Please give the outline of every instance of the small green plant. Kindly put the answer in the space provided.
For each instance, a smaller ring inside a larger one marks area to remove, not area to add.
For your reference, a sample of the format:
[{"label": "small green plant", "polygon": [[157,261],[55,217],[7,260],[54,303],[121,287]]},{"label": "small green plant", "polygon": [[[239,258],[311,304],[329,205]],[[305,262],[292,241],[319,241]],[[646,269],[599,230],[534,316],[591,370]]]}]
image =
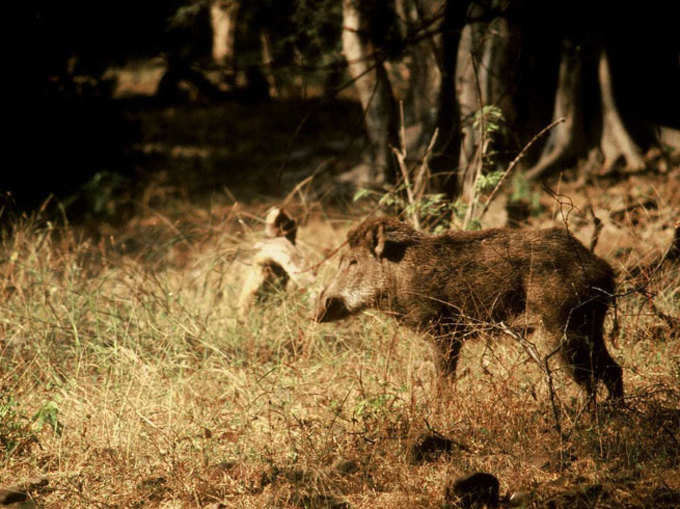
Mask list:
[{"label": "small green plant", "polygon": [[32,422],[36,424],[37,431],[41,431],[46,423],[52,429],[54,433],[60,436],[63,429],[63,425],[58,419],[59,409],[55,401],[51,400],[52,401],[45,402],[32,418]]},{"label": "small green plant", "polygon": [[394,214],[409,217],[417,216],[423,229],[436,233],[444,231],[450,227],[450,218],[452,213],[458,214],[462,205],[460,201],[452,202],[442,193],[425,194],[419,199],[409,203],[405,193],[406,184],[402,184],[384,193],[362,188],[357,191],[353,198],[354,202],[370,197],[377,199],[379,205]]},{"label": "small green plant", "polygon": [[493,148],[498,137],[505,135],[506,128],[505,123],[505,119],[501,108],[495,105],[485,105],[475,113],[473,119],[473,128],[480,131],[478,151],[478,156],[473,163],[477,166],[476,170],[477,174],[473,189],[477,193],[482,193],[493,190],[505,172],[493,169],[497,166],[497,158],[498,152]]},{"label": "small green plant", "polygon": [[[361,189],[354,195],[354,202],[371,195],[378,199],[378,205],[386,208],[394,214],[407,217],[416,229],[426,230],[437,233],[450,229],[452,225],[468,230],[477,230],[482,228],[481,218],[503,181],[507,171],[496,169],[496,152],[490,148],[495,137],[501,135],[505,129],[503,111],[496,105],[486,105],[474,114],[473,127],[481,131],[482,138],[475,161],[475,174],[473,183],[468,192],[464,191],[463,196],[454,201],[450,200],[444,193],[425,193],[430,175],[427,164],[438,134],[436,130],[420,165],[412,169],[406,168],[406,151],[404,146],[403,121],[403,105],[401,105],[402,127],[400,148],[392,147],[403,177],[402,182],[387,192],[381,193],[367,189]],[[489,193],[489,197],[483,208],[479,208],[481,196]]]},{"label": "small green plant", "polygon": [[484,105],[481,109],[474,113],[473,127],[480,128],[483,122],[487,135],[502,132],[505,120],[501,108],[495,105]]},{"label": "small green plant", "polygon": [[493,190],[498,184],[503,176],[505,172],[501,170],[496,170],[498,171],[493,171],[486,174],[481,174],[477,180],[476,185],[476,193],[485,193]]},{"label": "small green plant", "polygon": [[[481,219],[500,186],[504,180],[508,170],[502,170],[498,168],[497,151],[493,148],[497,137],[504,135],[506,129],[504,116],[500,107],[493,105],[483,105],[473,116],[473,129],[478,132],[478,141],[475,155],[464,170],[465,174],[465,182],[462,194],[467,206],[461,225],[462,229],[479,229],[481,225]],[[489,197],[483,207],[480,208],[482,195],[489,193]]]}]

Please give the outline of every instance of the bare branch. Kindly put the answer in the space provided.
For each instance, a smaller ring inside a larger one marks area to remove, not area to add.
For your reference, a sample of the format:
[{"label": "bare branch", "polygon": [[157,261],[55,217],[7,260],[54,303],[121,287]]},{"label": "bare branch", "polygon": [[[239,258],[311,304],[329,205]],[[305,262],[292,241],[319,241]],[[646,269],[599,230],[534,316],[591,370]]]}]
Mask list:
[{"label": "bare branch", "polygon": [[561,123],[565,122],[566,118],[562,117],[551,123],[536,134],[525,146],[520,152],[511,162],[496,186],[485,203],[483,208],[478,217],[479,221],[485,215],[494,199],[495,199],[499,191],[511,173],[520,161],[535,142],[556,126]]},{"label": "bare branch", "polygon": [[556,401],[556,397],[553,380],[552,373],[549,366],[549,359],[553,356],[560,350],[561,346],[559,346],[543,358],[540,357],[538,350],[535,345],[521,334],[509,327],[503,321],[498,324],[501,331],[518,341],[525,350],[544,372],[548,386],[552,408],[555,420],[555,428],[562,437],[562,430],[560,414]]},{"label": "bare branch", "polygon": [[424,194],[429,175],[429,161],[439,133],[439,128],[435,129],[435,130],[418,169],[415,174],[414,183],[414,194],[417,201],[421,200]]},{"label": "bare branch", "polygon": [[403,178],[409,203],[412,207],[411,220],[413,227],[417,230],[421,229],[418,213],[414,205],[415,203],[414,191],[410,181],[409,172],[406,163],[406,157],[407,155],[405,143],[405,131],[403,105],[403,101],[400,101],[400,125],[399,138],[400,148],[390,147],[395,156]]}]

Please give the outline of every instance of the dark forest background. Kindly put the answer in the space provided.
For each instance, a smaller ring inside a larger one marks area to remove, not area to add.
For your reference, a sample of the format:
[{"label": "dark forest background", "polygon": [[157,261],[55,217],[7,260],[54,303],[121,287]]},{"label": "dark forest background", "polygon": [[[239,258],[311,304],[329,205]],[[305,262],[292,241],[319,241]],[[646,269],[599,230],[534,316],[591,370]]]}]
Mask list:
[{"label": "dark forest background", "polygon": [[[199,194],[259,172],[260,192],[272,192],[281,182],[281,174],[291,169],[286,155],[322,145],[313,138],[332,139],[342,130],[349,141],[342,147],[340,163],[328,165],[328,174],[338,174],[355,164],[350,159],[367,148],[360,139],[371,136],[370,127],[364,127],[360,105],[353,96],[352,77],[348,74],[341,44],[342,7],[340,0],[254,1],[241,5],[236,39],[237,65],[244,76],[228,78],[211,57],[212,33],[209,16],[210,1],[175,0],[123,1],[106,4],[69,0],[62,2],[32,2],[26,29],[20,41],[19,113],[10,148],[18,162],[6,167],[0,184],[11,202],[21,209],[35,208],[53,195],[76,215],[107,209],[100,202],[136,192],[154,171],[168,171]],[[392,3],[374,0],[361,3],[365,18],[373,20],[366,28],[377,62],[387,65],[400,62],[424,38],[437,36],[443,59],[438,63],[445,81],[454,74],[446,55],[447,44],[457,49],[464,27],[475,22],[488,32],[495,19],[504,19],[521,40],[512,52],[512,71],[502,78],[512,93],[511,114],[504,113],[510,135],[498,142],[498,152],[510,159],[553,115],[561,59],[567,50],[581,59],[582,98],[576,130],[586,135],[581,147],[560,163],[563,169],[586,159],[600,133],[598,80],[595,75],[599,51],[607,50],[616,100],[625,128],[644,155],[652,148],[669,149],[659,137],[659,127],[680,129],[680,39],[671,2],[654,1],[642,3],[509,1],[443,2],[439,23],[400,32],[392,26]],[[466,170],[459,165],[464,122],[456,114],[457,91],[452,86],[448,94],[454,110],[446,110],[438,97],[438,123],[449,130],[448,145],[437,146],[436,170],[458,176]],[[232,152],[224,161],[174,165],[173,161],[154,159],[144,147],[152,142],[181,146],[206,143]],[[152,63],[160,69],[157,89],[151,92],[119,94],[120,69],[142,69]],[[279,74],[281,86],[293,91],[272,97],[261,82],[264,72]],[[266,29],[275,59],[263,72],[261,49],[254,42]],[[547,149],[539,145],[525,166],[529,172]],[[263,163],[262,147],[278,160],[276,164]],[[450,195],[461,193],[461,185],[443,186]],[[412,84],[407,79],[400,85],[405,98]],[[296,59],[275,58],[296,52]]]}]

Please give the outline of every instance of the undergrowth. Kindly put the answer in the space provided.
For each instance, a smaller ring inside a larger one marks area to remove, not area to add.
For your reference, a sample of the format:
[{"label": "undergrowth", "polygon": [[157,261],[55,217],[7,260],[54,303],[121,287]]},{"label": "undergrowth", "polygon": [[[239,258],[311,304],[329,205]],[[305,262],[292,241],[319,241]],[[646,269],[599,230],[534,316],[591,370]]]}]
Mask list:
[{"label": "undergrowth", "polygon": [[[237,322],[235,306],[253,234],[237,235],[238,221],[209,221],[219,227],[192,230],[192,239],[170,226],[162,237],[131,254],[112,241],[81,236],[76,228],[48,223],[35,217],[16,220],[2,235],[0,255],[0,486],[24,486],[41,507],[232,507],[442,507],[446,481],[472,471],[489,471],[499,478],[502,492],[525,494],[527,507],[586,507],[672,507],[680,496],[680,345],[677,332],[649,311],[649,296],[634,292],[620,301],[618,312],[621,328],[610,349],[623,368],[627,396],[624,408],[589,410],[580,391],[564,377],[557,376],[563,435],[556,433],[547,387],[540,372],[512,340],[483,338],[465,344],[458,380],[449,388],[436,385],[431,351],[426,339],[397,326],[389,317],[373,311],[336,326],[311,323],[309,295],[297,289],[279,293]],[[657,270],[649,287],[659,311],[677,316],[680,293],[680,273],[675,265]],[[451,451],[428,462],[413,462],[411,451],[419,436],[432,431],[453,439]],[[338,244],[338,234],[323,220],[316,226],[321,238],[300,237],[305,248]],[[334,269],[330,263],[321,266],[320,280]]]}]

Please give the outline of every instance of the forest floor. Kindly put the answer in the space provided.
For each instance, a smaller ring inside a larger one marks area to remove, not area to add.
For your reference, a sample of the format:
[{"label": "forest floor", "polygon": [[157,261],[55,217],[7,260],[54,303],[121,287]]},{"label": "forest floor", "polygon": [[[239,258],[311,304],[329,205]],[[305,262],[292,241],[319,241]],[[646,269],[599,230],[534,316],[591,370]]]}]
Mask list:
[{"label": "forest floor", "polygon": [[[338,188],[334,176],[357,163],[362,115],[354,102],[196,105],[165,107],[129,100],[124,112],[140,134],[129,151],[135,167],[125,177],[103,172],[74,201],[85,211],[76,223],[37,212],[13,216],[5,208],[0,255],[0,498],[24,507],[446,508],[445,490],[451,480],[470,472],[490,472],[499,479],[505,506],[544,507],[679,507],[680,495],[680,265],[656,264],[671,242],[680,204],[680,168],[657,156],[644,172],[583,179],[573,168],[541,187],[511,182],[481,225],[487,227],[507,223],[506,203],[522,201],[528,213],[521,226],[565,225],[588,246],[595,230],[591,209],[604,225],[594,252],[615,266],[619,281],[618,333],[612,333],[614,312],[606,320],[608,349],[623,368],[626,397],[624,406],[588,408],[580,390],[555,371],[556,419],[544,374],[512,339],[482,336],[465,344],[456,382],[437,389],[430,343],[379,312],[368,312],[339,324],[312,324],[309,288],[278,292],[237,320],[235,305],[268,207],[283,204],[299,222],[298,244],[311,263],[321,263],[342,241],[348,228],[378,207],[369,199],[352,202],[352,193]],[[447,450],[418,457],[423,434],[437,433],[453,440]],[[338,263],[334,258],[318,266],[317,284],[327,279]]]}]

